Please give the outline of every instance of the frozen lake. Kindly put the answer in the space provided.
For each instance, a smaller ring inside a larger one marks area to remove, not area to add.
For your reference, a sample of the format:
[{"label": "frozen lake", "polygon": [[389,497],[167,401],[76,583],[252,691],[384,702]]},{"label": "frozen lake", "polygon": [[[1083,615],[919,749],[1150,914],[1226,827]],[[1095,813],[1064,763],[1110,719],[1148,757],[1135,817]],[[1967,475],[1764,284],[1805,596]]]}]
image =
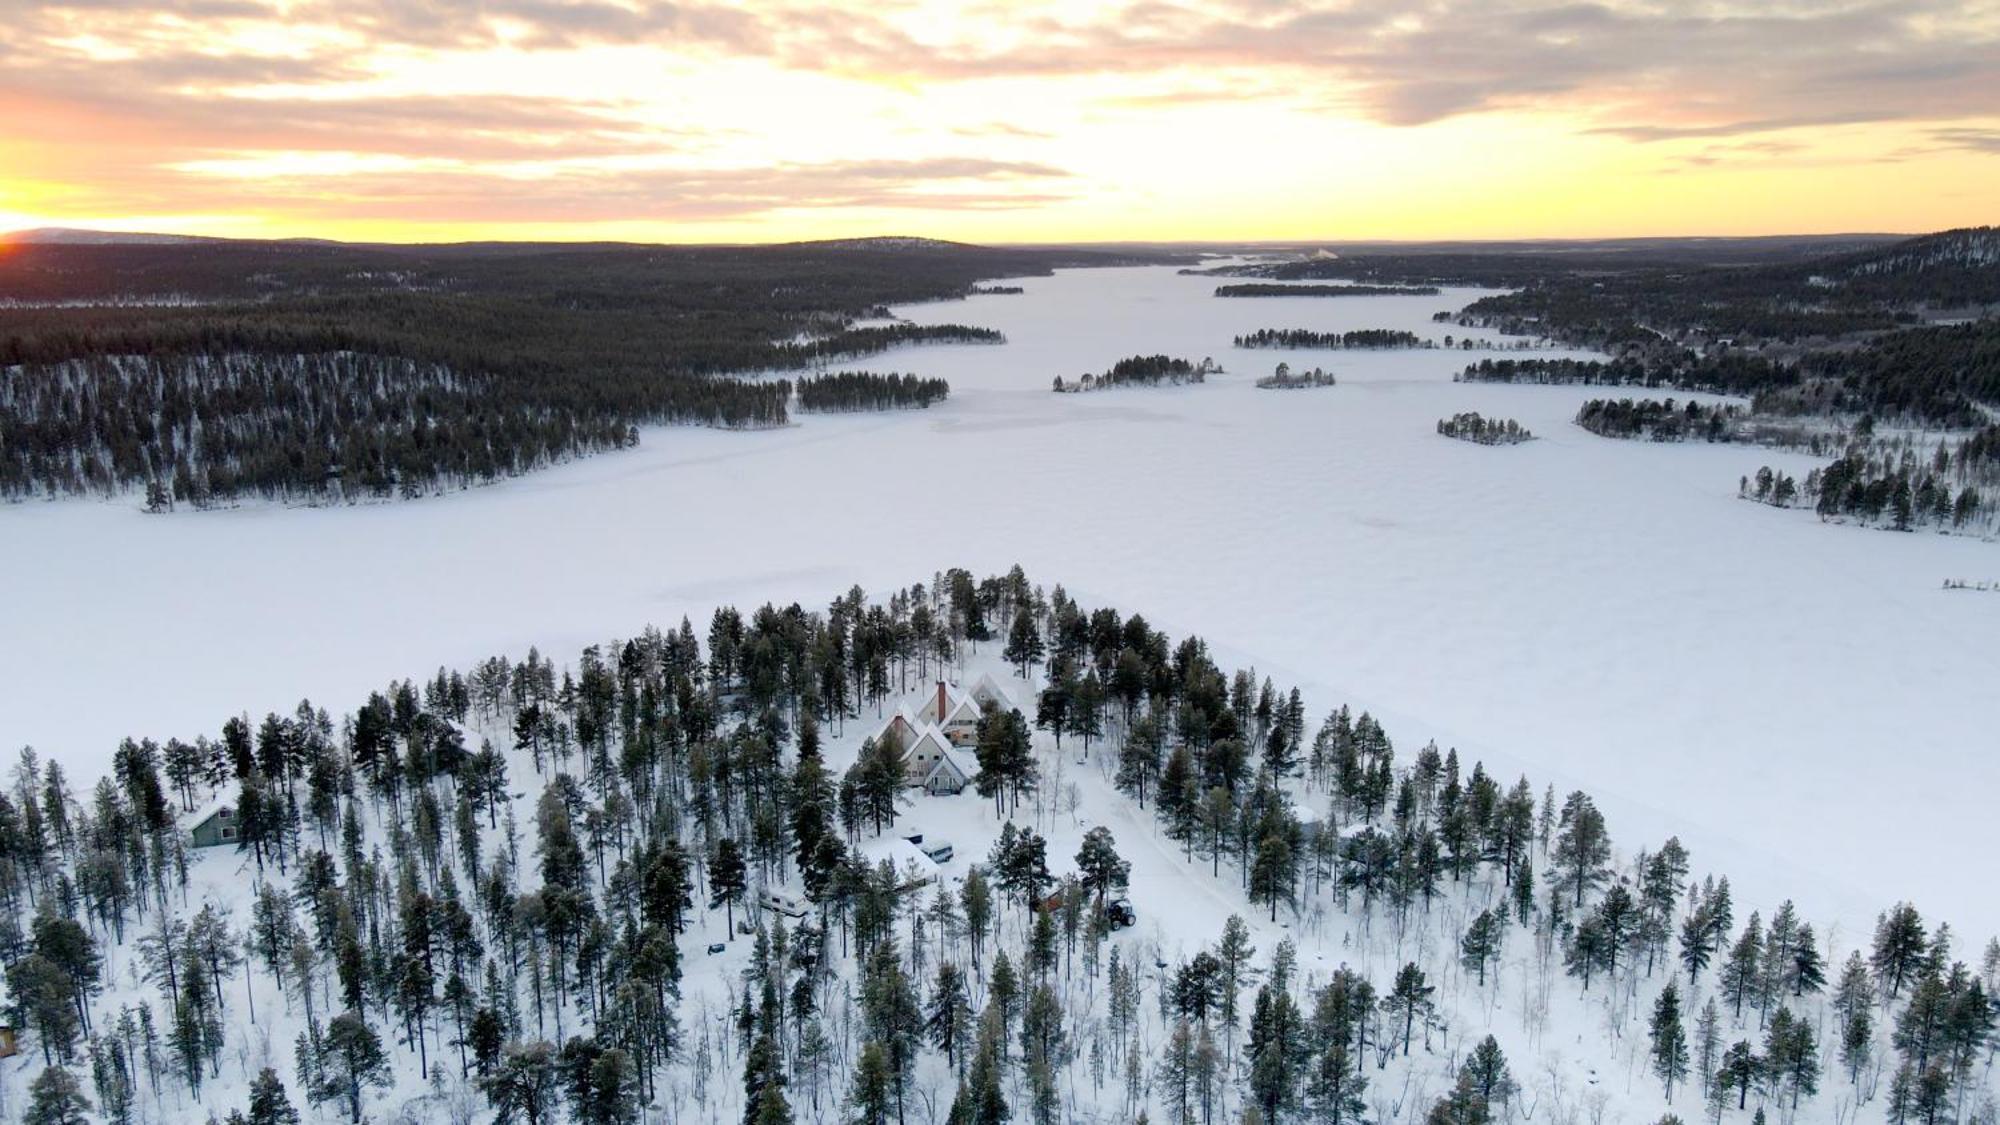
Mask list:
[{"label": "frozen lake", "polygon": [[[1146,613],[1157,626],[1202,632],[1228,653],[1305,688],[1314,717],[1343,700],[1382,714],[1405,759],[1429,736],[1513,774],[1597,793],[1622,849],[1680,832],[1701,870],[1731,874],[1742,914],[1789,893],[1816,919],[1839,913],[1845,942],[1899,896],[1952,921],[1970,943],[2000,928],[2000,903],[1983,886],[1995,839],[1986,811],[2000,782],[1991,717],[2000,595],[1939,590],[1943,578],[2000,578],[1993,544],[1834,527],[1736,500],[1736,478],[1770,462],[1802,475],[1816,462],[1744,448],[1605,442],[1567,423],[1591,389],[1453,385],[1468,356],[1448,351],[1293,353],[1233,350],[1231,337],[1258,328],[1402,328],[1441,337],[1429,316],[1478,296],[1224,300],[1208,296],[1217,281],[1153,268],[1072,272],[1021,281],[1027,293],[910,308],[911,319],[990,325],[1009,334],[1007,346],[907,348],[856,366],[948,377],[953,398],[928,412],[825,418],[770,433],[651,429],[641,448],[439,500],[332,510],[253,509],[149,518],[129,502],[0,506],[0,582],[8,592],[0,657],[0,748],[32,744],[82,777],[97,774],[119,737],[214,734],[228,714],[291,708],[303,695],[339,713],[388,680],[530,646],[566,660],[582,645],[692,616],[701,632],[715,603],[826,599],[853,584],[880,591],[958,564],[986,574],[1018,561],[1038,580]],[[1202,386],[1055,396],[1048,385],[1140,352],[1216,358],[1229,372]],[[1490,449],[1435,436],[1436,419],[1466,409],[1521,420],[1541,441]],[[1280,360],[1335,370],[1338,388],[1277,392],[1250,386]]]}]

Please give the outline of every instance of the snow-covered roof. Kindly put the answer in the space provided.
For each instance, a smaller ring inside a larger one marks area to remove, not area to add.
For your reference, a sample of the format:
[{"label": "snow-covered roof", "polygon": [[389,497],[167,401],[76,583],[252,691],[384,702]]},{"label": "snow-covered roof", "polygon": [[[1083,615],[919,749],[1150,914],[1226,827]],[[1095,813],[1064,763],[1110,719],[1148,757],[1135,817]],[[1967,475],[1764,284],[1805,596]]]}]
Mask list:
[{"label": "snow-covered roof", "polygon": [[977,723],[982,716],[982,709],[978,701],[968,696],[960,699],[943,721],[947,726],[962,723]]},{"label": "snow-covered roof", "polygon": [[947,749],[941,763],[949,763],[968,782],[980,774],[980,767],[976,755],[954,747]]},{"label": "snow-covered roof", "polygon": [[983,673],[969,691],[973,698],[982,702],[990,700],[998,706],[1005,708],[1014,706],[1011,696],[993,677],[990,673]]},{"label": "snow-covered roof", "polygon": [[938,865],[916,845],[900,838],[893,838],[863,847],[872,864],[887,859],[893,866],[899,878],[899,886],[905,889],[935,881],[939,876]]},{"label": "snow-covered roof", "polygon": [[182,815],[180,822],[183,828],[191,830],[209,820],[224,809],[232,808],[236,802],[235,795],[222,791],[213,796],[190,812]]},{"label": "snow-covered roof", "polygon": [[906,748],[904,756],[907,758],[921,752],[942,755],[951,753],[951,745],[935,727],[926,727],[914,742]]},{"label": "snow-covered roof", "polygon": [[886,736],[895,735],[901,744],[905,732],[915,732],[919,726],[906,708],[899,706],[894,713],[884,723],[875,737],[878,742]]}]

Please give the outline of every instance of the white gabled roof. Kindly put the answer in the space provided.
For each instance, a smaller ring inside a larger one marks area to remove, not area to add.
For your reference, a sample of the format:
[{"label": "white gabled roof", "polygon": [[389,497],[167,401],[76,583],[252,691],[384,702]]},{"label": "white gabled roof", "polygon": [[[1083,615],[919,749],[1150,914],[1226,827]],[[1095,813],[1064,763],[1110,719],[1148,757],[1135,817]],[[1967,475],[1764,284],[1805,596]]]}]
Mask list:
[{"label": "white gabled roof", "polygon": [[977,700],[983,701],[990,698],[998,705],[1004,708],[1014,707],[1014,703],[1011,696],[993,677],[990,673],[983,673],[970,690],[971,696]]},{"label": "white gabled roof", "polygon": [[935,881],[939,874],[939,865],[917,846],[903,839],[897,838],[884,841],[879,852],[872,847],[864,846],[864,854],[870,854],[871,864],[886,859],[891,862],[899,878],[899,883],[905,888]]},{"label": "white gabled roof", "polygon": [[961,722],[976,723],[982,716],[982,709],[978,701],[969,696],[959,700],[950,713],[943,721],[947,725]]},{"label": "white gabled roof", "polygon": [[950,744],[935,727],[926,727],[914,742],[904,752],[905,759],[921,751],[942,755],[950,753]]},{"label": "white gabled roof", "polygon": [[236,795],[221,790],[191,812],[182,815],[180,822],[183,829],[190,831],[209,820],[222,810],[232,808],[236,802]]},{"label": "white gabled roof", "polygon": [[878,742],[884,737],[895,731],[899,720],[913,731],[919,730],[920,726],[904,707],[900,706],[884,723],[875,736]]},{"label": "white gabled roof", "polygon": [[980,767],[975,754],[956,748],[949,748],[944,760],[950,762],[956,771],[969,782],[980,773]]}]

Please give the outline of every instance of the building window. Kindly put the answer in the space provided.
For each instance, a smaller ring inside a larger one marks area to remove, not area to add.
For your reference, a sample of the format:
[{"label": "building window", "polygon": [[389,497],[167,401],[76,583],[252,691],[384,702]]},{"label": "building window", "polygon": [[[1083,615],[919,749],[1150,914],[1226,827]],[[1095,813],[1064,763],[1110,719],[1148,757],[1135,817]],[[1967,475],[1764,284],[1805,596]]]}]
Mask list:
[{"label": "building window", "polygon": [[221,839],[226,841],[236,839],[237,835],[237,830],[232,826],[224,826],[221,831]]}]

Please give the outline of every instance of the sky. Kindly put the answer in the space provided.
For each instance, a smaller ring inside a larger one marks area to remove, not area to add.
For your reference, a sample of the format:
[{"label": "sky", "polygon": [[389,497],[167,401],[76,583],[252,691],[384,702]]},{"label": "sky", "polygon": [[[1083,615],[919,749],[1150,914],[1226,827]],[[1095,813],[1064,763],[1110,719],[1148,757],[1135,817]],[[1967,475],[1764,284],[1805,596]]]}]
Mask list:
[{"label": "sky", "polygon": [[998,242],[1048,241],[1578,237],[1932,230],[2000,220],[2000,0],[1873,2],[1162,0],[1037,2],[525,0],[0,0],[0,230],[52,225],[263,237],[311,236],[392,241],[506,238],[725,242],[904,234]]}]

